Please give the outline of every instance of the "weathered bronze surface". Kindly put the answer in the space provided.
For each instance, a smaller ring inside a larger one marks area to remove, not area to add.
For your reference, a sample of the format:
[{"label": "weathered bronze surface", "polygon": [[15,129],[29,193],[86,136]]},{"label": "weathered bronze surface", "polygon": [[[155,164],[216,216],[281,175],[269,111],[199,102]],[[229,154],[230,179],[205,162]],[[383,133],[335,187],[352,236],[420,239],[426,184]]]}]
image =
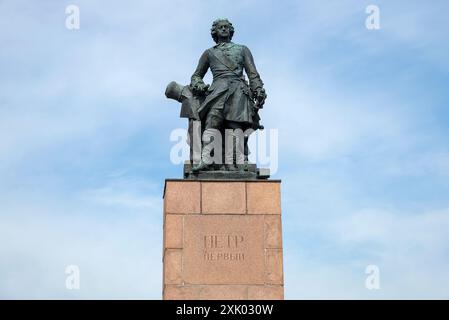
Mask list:
[{"label": "weathered bronze surface", "polygon": [[[266,178],[270,175],[258,175],[258,169],[248,163],[248,156],[249,152],[247,144],[249,135],[256,130],[264,128],[260,124],[259,110],[263,107],[267,96],[265,92],[261,78],[257,70],[250,50],[246,46],[231,42],[234,32],[234,26],[226,19],[218,19],[213,22],[211,30],[211,35],[216,45],[204,51],[199,60],[198,65],[192,76],[190,85],[183,86],[173,81],[168,85],[165,93],[167,97],[182,102],[180,117],[189,118],[190,164],[186,164],[183,177],[191,179],[200,178],[212,178],[217,175],[221,178],[228,176],[233,179],[241,175],[242,179],[255,178]],[[194,132],[195,122],[200,128],[200,146],[201,154],[195,157],[194,152]],[[205,84],[203,78],[210,68],[213,78],[212,84]],[[220,148],[215,148],[220,139],[221,143]],[[244,76],[244,70],[248,79]]]}]

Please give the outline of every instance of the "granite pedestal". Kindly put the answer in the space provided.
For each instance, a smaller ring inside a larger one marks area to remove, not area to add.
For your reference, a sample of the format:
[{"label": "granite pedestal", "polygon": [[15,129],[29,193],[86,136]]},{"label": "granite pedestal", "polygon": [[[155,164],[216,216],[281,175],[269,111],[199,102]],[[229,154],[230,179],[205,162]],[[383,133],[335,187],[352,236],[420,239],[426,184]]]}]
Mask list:
[{"label": "granite pedestal", "polygon": [[164,200],[163,283],[163,299],[172,300],[209,299],[248,300],[271,299],[283,299],[284,295],[282,237],[281,224],[280,180],[199,180],[169,179],[165,181]]}]

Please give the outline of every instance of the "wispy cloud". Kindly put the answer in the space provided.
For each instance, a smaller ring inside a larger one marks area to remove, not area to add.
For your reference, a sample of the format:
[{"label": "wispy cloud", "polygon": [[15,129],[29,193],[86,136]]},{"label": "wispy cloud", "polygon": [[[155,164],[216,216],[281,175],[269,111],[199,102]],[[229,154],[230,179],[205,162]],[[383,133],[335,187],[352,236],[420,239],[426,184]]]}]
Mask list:
[{"label": "wispy cloud", "polygon": [[[296,280],[291,282],[290,297],[313,298],[390,299],[422,299],[447,298],[447,288],[449,284],[449,278],[446,271],[449,266],[447,254],[449,239],[446,231],[449,226],[449,210],[415,213],[386,211],[382,209],[364,209],[359,211],[346,213],[340,212],[342,216],[328,216],[323,220],[302,221],[302,230],[324,236],[324,245],[316,246],[308,250],[291,250],[286,259],[288,277]],[[365,270],[368,265],[377,265],[380,270],[380,290],[368,290],[365,286],[366,275]]]},{"label": "wispy cloud", "polygon": [[[40,194],[40,198],[29,194],[20,193],[22,197],[27,197],[25,202],[15,198],[3,204],[0,229],[0,254],[2,258],[0,265],[0,296],[4,298],[59,299],[95,299],[99,298],[148,299],[160,299],[162,266],[161,256],[162,244],[162,200],[161,195],[150,190],[145,182],[134,183],[125,178],[125,182],[118,179],[111,185],[79,195],[75,194],[64,201],[52,198],[50,194]],[[66,279],[65,269],[69,265],[77,265],[80,270],[80,290],[69,290],[65,287]],[[124,189],[118,191],[118,185]]]}]

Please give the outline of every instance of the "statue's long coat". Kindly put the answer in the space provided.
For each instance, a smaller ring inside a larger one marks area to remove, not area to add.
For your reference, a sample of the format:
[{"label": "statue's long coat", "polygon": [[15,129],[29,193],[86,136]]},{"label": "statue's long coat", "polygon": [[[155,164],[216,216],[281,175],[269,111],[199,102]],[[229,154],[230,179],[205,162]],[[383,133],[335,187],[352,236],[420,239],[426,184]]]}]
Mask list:
[{"label": "statue's long coat", "polygon": [[[251,91],[254,92],[258,89],[263,87],[263,83],[255,66],[251,51],[245,46],[229,42],[227,43],[221,43],[205,51],[200,58],[197,68],[191,78],[191,85],[193,86],[198,83],[204,83],[202,79],[210,67],[213,77],[213,81],[208,91],[208,94],[199,107],[198,112],[201,119],[205,119],[206,116],[211,107],[223,110],[224,119],[231,121],[242,122],[252,126],[257,126],[260,118],[256,112],[254,104],[251,98]],[[242,71],[245,70],[249,80],[249,87],[245,79]]]}]

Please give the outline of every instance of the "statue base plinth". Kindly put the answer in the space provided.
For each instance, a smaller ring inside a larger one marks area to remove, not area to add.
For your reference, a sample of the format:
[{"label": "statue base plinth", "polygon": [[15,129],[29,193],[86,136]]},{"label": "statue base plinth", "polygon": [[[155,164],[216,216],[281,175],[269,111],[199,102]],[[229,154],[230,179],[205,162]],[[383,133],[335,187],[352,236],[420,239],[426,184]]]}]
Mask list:
[{"label": "statue base plinth", "polygon": [[163,299],[169,300],[212,299],[226,299],[230,300],[245,299],[253,300],[266,299],[275,300],[284,298],[282,235],[281,228],[280,180],[203,180],[199,181],[175,179],[166,179],[164,192],[163,291]]},{"label": "statue base plinth", "polygon": [[184,165],[183,175],[184,179],[195,180],[209,179],[216,180],[247,180],[268,179],[270,176],[270,170],[267,168],[257,168],[256,164],[250,163],[243,165],[237,165],[238,170],[234,171],[230,171],[222,170],[222,165],[213,164],[211,170],[195,172],[192,171],[192,165],[190,161],[186,161]]}]

